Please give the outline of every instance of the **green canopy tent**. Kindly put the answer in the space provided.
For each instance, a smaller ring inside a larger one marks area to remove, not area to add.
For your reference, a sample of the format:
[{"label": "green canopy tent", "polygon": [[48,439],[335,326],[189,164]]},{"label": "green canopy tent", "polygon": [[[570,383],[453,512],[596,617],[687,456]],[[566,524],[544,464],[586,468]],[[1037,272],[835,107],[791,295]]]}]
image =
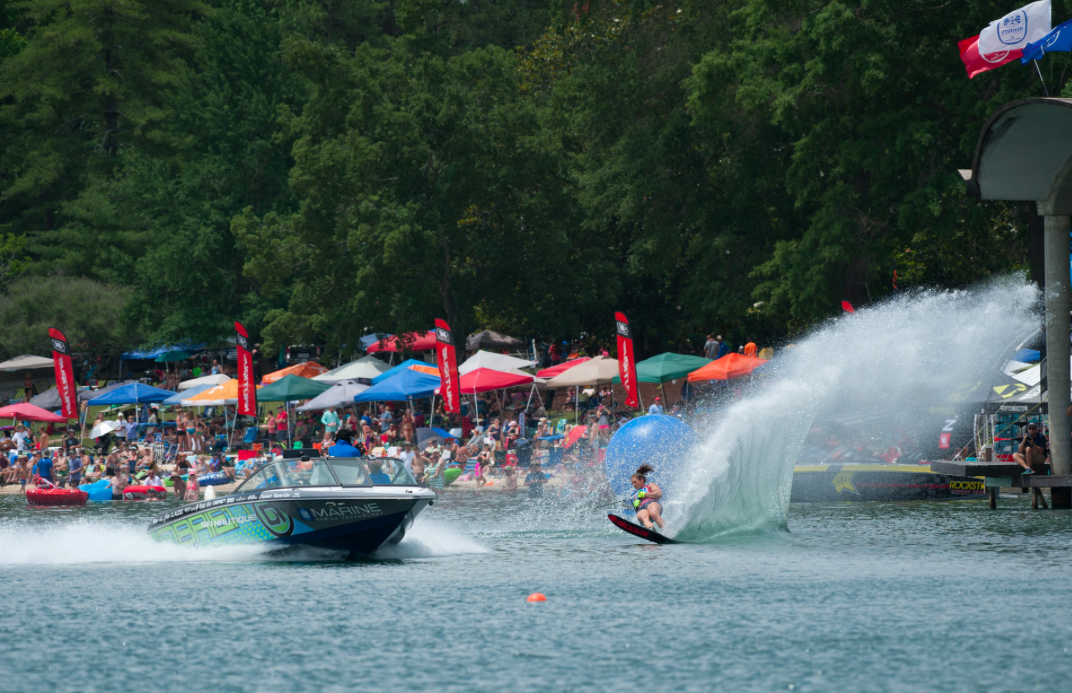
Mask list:
[{"label": "green canopy tent", "polygon": [[[637,381],[659,383],[662,392],[662,383],[686,377],[690,373],[708,364],[711,360],[701,357],[667,352],[636,363]],[[620,383],[620,376],[615,376],[611,382]]]},{"label": "green canopy tent", "polygon": [[258,402],[284,402],[287,409],[288,419],[288,440],[289,442],[292,429],[289,407],[290,402],[316,397],[331,388],[331,384],[317,381],[296,375],[288,375],[276,381],[257,390],[256,394]]}]

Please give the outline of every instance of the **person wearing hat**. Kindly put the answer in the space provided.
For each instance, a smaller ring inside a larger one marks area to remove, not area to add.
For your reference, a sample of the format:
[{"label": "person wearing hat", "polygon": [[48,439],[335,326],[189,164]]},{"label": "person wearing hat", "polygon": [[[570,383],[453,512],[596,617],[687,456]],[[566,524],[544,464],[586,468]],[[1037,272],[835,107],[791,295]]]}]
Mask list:
[{"label": "person wearing hat", "polygon": [[658,396],[656,396],[653,404],[649,407],[648,414],[651,415],[663,415],[665,412],[663,407],[661,403],[661,398]]},{"label": "person wearing hat", "polygon": [[183,499],[188,502],[195,502],[200,499],[199,486],[197,479],[197,470],[190,468]]}]

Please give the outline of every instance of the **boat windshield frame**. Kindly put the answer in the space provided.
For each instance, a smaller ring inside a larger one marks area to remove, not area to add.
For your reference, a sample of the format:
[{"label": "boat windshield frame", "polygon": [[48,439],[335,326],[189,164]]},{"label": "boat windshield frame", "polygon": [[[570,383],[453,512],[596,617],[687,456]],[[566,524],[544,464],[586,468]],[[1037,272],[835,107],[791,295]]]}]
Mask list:
[{"label": "boat windshield frame", "polygon": [[[411,486],[420,487],[401,459],[396,457],[372,457],[366,456],[359,459],[366,465],[366,472],[374,486]],[[391,479],[387,482],[377,483],[373,476],[374,472],[367,466],[374,462],[378,463],[382,466],[384,461],[397,466],[398,470],[391,476],[383,472],[380,472]],[[399,480],[400,475],[403,478]]]},{"label": "boat windshield frame", "polygon": [[[304,460],[278,458],[255,468],[252,474],[241,482],[232,493],[244,493],[262,490],[326,487],[349,487],[370,488],[374,485],[369,477],[367,468],[362,461],[356,468],[359,475],[347,474],[356,477],[349,483],[341,483],[339,474],[333,465],[331,460],[340,461],[354,459],[360,462],[360,458],[337,458],[317,457]],[[279,482],[270,486],[251,486],[251,483],[264,483],[270,480],[266,478],[259,482],[254,481],[257,477],[269,473]],[[312,476],[317,476],[317,482],[311,484]],[[308,470],[301,468],[306,463],[310,464]],[[303,478],[307,470],[310,478]]]}]

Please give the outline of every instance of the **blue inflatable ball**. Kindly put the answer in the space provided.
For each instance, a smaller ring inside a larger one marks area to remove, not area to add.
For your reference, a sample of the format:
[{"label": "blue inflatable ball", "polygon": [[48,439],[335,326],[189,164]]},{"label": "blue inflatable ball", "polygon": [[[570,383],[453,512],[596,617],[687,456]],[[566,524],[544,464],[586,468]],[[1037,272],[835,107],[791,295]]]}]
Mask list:
[{"label": "blue inflatable ball", "polygon": [[690,426],[675,417],[664,415],[646,415],[630,421],[613,434],[607,449],[605,460],[605,473],[612,490],[618,498],[631,497],[635,492],[630,482],[631,475],[645,462],[656,469],[648,478],[659,485],[667,496],[671,496],[675,480],[679,479],[688,462],[690,451],[697,439]]}]

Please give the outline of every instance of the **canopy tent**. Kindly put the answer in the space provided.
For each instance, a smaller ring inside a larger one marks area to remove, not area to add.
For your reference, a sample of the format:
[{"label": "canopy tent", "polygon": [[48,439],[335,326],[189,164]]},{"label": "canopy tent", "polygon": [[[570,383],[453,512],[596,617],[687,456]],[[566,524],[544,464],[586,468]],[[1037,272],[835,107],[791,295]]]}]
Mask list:
[{"label": "canopy tent", "polygon": [[535,362],[502,354],[498,354],[482,350],[477,352],[458,367],[459,375],[464,375],[479,368],[501,371],[509,371],[513,369],[519,369],[533,366]]},{"label": "canopy tent", "polygon": [[767,362],[766,360],[735,353],[730,353],[717,360],[711,362],[688,375],[688,382],[694,382],[712,380],[730,380],[750,375],[757,367]]},{"label": "canopy tent", "polygon": [[484,330],[467,338],[465,347],[469,350],[490,349],[500,350],[519,349],[525,348],[525,342],[519,339],[505,335],[489,330]]},{"label": "canopy tent", "polygon": [[376,385],[398,374],[408,370],[412,370],[429,375],[439,376],[438,367],[418,360],[410,359],[380,374],[372,379],[372,384]]},{"label": "canopy tent", "polygon": [[[187,390],[195,388],[200,388],[204,385],[214,386],[223,384],[232,379],[229,376],[218,374],[216,375],[208,375],[180,382],[177,389],[181,391]],[[200,391],[204,391],[203,387]]]},{"label": "canopy tent", "polygon": [[96,396],[89,400],[90,406],[116,405],[137,404],[155,402],[161,402],[173,395],[171,391],[154,387],[137,382],[133,382],[110,391],[105,394]]},{"label": "canopy tent", "polygon": [[479,368],[459,377],[459,392],[463,394],[478,394],[484,392],[503,389],[532,383],[534,379],[531,375],[518,372],[511,373],[493,370],[486,368]]},{"label": "canopy tent", "polygon": [[193,354],[186,351],[172,351],[160,355],[155,358],[153,362],[162,363],[166,363],[186,360],[192,358]]},{"label": "canopy tent", "polygon": [[56,415],[46,410],[32,404],[23,402],[10,405],[4,407],[0,407],[0,419],[9,418],[20,420],[39,421],[57,423],[65,423],[68,421],[62,416]]},{"label": "canopy tent", "polygon": [[440,385],[440,379],[437,375],[433,375],[409,369],[404,369],[392,376],[375,384],[360,394],[354,397],[354,402],[406,401],[411,398],[419,398],[431,396]]},{"label": "canopy tent", "polygon": [[574,366],[554,377],[547,382],[548,388],[570,387],[611,383],[613,379],[618,373],[619,364],[617,360],[599,356]]},{"label": "canopy tent", "polygon": [[[53,387],[29,399],[29,403],[47,410],[54,410],[62,405],[61,399],[57,388]],[[101,394],[81,386],[77,388],[77,397],[78,401],[84,401],[99,394]]]},{"label": "canopy tent", "polygon": [[332,407],[343,407],[353,405],[355,396],[367,390],[370,386],[347,380],[336,383],[325,391],[297,409],[302,412],[323,410]]},{"label": "canopy tent", "polygon": [[400,352],[404,350],[415,351],[425,351],[434,349],[437,342],[434,331],[429,331],[425,333],[408,333],[404,335],[387,337],[370,345],[365,350],[370,353],[379,352]]},{"label": "canopy tent", "polygon": [[365,379],[371,380],[391,368],[381,360],[373,356],[366,356],[362,358],[343,365],[327,372],[316,376],[312,379],[319,381],[331,383],[350,380]]},{"label": "canopy tent", "polygon": [[290,402],[305,399],[311,399],[332,388],[328,383],[318,382],[308,378],[296,375],[287,375],[282,378],[257,390],[257,399],[261,402]]},{"label": "canopy tent", "polygon": [[162,405],[177,406],[181,405],[183,400],[191,398],[219,386],[209,383],[205,383],[176,393],[161,402]]},{"label": "canopy tent", "polygon": [[175,345],[149,349],[137,350],[121,354],[121,360],[154,360],[163,355],[175,352],[185,352],[192,353],[204,350],[208,346],[203,343],[196,345]]},{"label": "canopy tent", "polygon": [[53,359],[30,355],[21,355],[5,361],[0,362],[0,371],[11,371],[30,370],[46,368],[51,368],[55,365]]},{"label": "canopy tent", "polygon": [[187,395],[181,402],[181,406],[185,407],[198,406],[212,406],[237,404],[239,380],[231,379],[223,384],[211,388],[195,395]]},{"label": "canopy tent", "polygon": [[540,378],[550,379],[555,377],[574,367],[591,360],[589,357],[581,357],[538,371],[536,375]]},{"label": "canopy tent", "polygon": [[[664,353],[660,355],[635,363],[637,378],[638,382],[662,383],[686,377],[691,373],[712,362],[710,360],[702,357],[672,353]],[[620,376],[615,376],[613,383],[620,383]]]},{"label": "canopy tent", "polygon": [[305,379],[311,379],[316,376],[326,373],[329,370],[314,361],[306,361],[271,373],[263,376],[262,383],[266,385],[277,382],[289,376],[301,377]]}]

